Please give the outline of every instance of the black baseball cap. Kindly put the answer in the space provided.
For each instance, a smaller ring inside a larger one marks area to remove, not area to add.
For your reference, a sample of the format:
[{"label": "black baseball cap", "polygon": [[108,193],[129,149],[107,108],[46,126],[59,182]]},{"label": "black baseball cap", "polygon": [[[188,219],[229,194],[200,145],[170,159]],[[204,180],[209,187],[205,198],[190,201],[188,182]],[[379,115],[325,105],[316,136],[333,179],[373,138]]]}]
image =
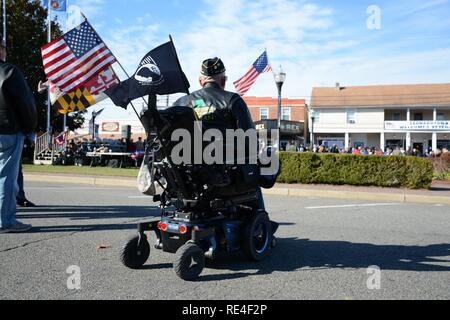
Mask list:
[{"label": "black baseball cap", "polygon": [[202,64],[202,67],[201,74],[205,76],[212,76],[220,74],[226,72],[226,69],[221,59],[216,57],[214,58],[209,59],[205,60]]}]

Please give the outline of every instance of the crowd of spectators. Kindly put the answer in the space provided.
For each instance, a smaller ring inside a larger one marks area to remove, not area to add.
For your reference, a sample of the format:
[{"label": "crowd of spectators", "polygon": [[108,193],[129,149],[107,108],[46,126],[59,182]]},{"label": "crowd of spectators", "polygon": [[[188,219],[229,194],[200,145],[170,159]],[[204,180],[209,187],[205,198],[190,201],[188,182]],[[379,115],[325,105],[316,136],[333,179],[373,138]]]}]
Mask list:
[{"label": "crowd of spectators", "polygon": [[102,154],[109,153],[114,155],[109,158],[110,163],[102,163],[101,165],[117,166],[117,162],[114,156],[115,154],[119,158],[125,156],[128,158],[127,165],[136,166],[140,166],[142,160],[145,152],[145,142],[140,136],[137,141],[123,138],[118,140],[106,139],[73,139],[67,142],[65,149],[62,153],[57,164],[82,166],[92,163],[87,155],[92,153],[97,154]]},{"label": "crowd of spectators", "polygon": [[449,152],[448,148],[439,149],[434,152],[431,147],[427,150],[422,151],[416,148],[411,147],[407,150],[403,148],[399,147],[387,147],[384,151],[380,149],[373,147],[349,147],[348,149],[340,148],[336,145],[331,146],[320,145],[306,146],[302,145],[298,146],[293,142],[289,142],[286,146],[284,151],[293,152],[300,152],[327,153],[342,154],[365,155],[388,156],[404,156],[427,157],[432,158]]}]

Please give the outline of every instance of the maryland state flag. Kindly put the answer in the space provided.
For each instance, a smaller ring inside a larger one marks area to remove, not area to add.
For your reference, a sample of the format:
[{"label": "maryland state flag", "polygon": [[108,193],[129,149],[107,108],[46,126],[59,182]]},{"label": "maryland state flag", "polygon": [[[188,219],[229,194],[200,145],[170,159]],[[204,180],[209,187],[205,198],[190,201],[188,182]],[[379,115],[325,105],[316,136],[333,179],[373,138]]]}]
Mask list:
[{"label": "maryland state flag", "polygon": [[65,114],[84,110],[109,97],[103,93],[105,90],[119,83],[119,80],[112,68],[108,67],[101,71],[84,85],[72,92],[66,93],[61,92],[58,87],[50,84],[51,100],[52,105],[62,114]]}]

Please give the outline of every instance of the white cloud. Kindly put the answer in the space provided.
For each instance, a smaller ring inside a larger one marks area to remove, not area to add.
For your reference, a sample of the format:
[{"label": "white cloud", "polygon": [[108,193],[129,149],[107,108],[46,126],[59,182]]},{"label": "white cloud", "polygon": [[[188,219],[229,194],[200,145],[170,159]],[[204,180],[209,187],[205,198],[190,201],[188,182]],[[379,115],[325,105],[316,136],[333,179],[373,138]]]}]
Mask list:
[{"label": "white cloud", "polygon": [[[129,72],[133,72],[142,57],[151,49],[167,40],[167,34],[172,33],[180,58],[181,63],[192,85],[192,90],[198,89],[197,79],[203,59],[216,56],[222,57],[227,67],[229,79],[228,90],[234,90],[232,82],[242,76],[266,47],[274,69],[281,63],[287,72],[287,81],[283,90],[284,96],[309,98],[313,86],[334,86],[336,81],[348,85],[448,82],[450,71],[450,49],[443,46],[438,50],[428,49],[424,46],[417,47],[416,52],[406,50],[392,37],[384,38],[389,43],[383,43],[383,38],[368,34],[363,22],[360,30],[353,25],[343,25],[338,23],[338,12],[328,6],[323,6],[309,1],[287,0],[228,0],[224,1],[204,0],[203,11],[188,15],[191,22],[190,27],[180,30],[165,30],[160,23],[146,24],[145,21],[151,21],[147,15],[133,20],[138,24],[128,28],[123,24],[119,28],[109,30],[105,40]],[[277,91],[271,74],[263,74],[248,94],[260,96],[276,96]],[[436,0],[431,3],[432,7],[437,7],[449,0]],[[430,9],[430,5],[415,7],[414,11]],[[365,17],[364,9],[360,16]]]},{"label": "white cloud", "polygon": [[77,5],[86,16],[90,19],[92,19],[99,14],[103,12],[103,6],[107,4],[107,0],[77,0],[77,1],[73,3],[69,3],[70,5],[72,4]]},{"label": "white cloud", "polygon": [[446,4],[450,1],[448,0],[431,0],[433,1],[428,1],[424,2],[417,6],[416,6],[405,12],[405,15],[409,15],[414,14],[427,10],[438,7],[442,5]]},{"label": "white cloud", "polygon": [[[281,63],[286,64],[290,61],[294,61],[303,55],[326,51],[331,52],[342,47],[348,47],[353,42],[333,40],[325,42],[309,43],[305,41],[305,37],[313,32],[326,33],[334,33],[333,27],[334,23],[332,18],[333,10],[304,1],[282,0],[262,0],[252,1],[234,0],[218,2],[211,0],[205,0],[205,11],[199,13],[201,19],[196,19],[189,30],[184,35],[180,35],[181,40],[177,42],[183,65],[190,79],[195,80],[198,74],[201,61],[207,57],[219,56],[223,59],[227,67],[230,80],[236,80],[242,76],[266,47],[272,63],[276,64]],[[272,92],[268,92],[264,95],[272,95]],[[228,89],[232,89],[232,83]]]},{"label": "white cloud", "polygon": [[156,34],[160,27],[158,24],[148,24],[141,23],[128,27],[119,28],[110,33],[105,40],[108,45],[117,58],[129,73],[134,72],[136,67],[147,52],[151,50],[159,40]]},{"label": "white cloud", "polygon": [[[351,85],[364,85],[390,83],[446,82],[450,73],[449,55],[450,49],[434,50],[421,47],[415,52],[396,50],[381,42],[373,42],[360,36],[354,40],[348,31],[349,25],[337,25],[337,13],[331,8],[305,1],[277,0],[260,0],[252,1],[234,0],[218,3],[212,0],[205,0],[208,9],[201,13],[201,19],[195,21],[180,42],[179,49],[183,64],[191,80],[196,79],[202,59],[212,56],[221,56],[227,66],[230,80],[235,80],[242,76],[263,50],[267,48],[274,69],[281,63],[289,76],[283,90],[284,94],[291,97],[310,97],[312,87],[325,84],[333,86],[336,81]],[[248,94],[260,96],[275,96],[277,92],[272,75],[263,74]],[[433,7],[446,2],[442,0],[432,2]],[[417,9],[424,10],[432,6],[423,6]],[[391,46],[396,39],[392,38],[388,40]],[[233,90],[233,84],[229,83],[228,89]]]}]

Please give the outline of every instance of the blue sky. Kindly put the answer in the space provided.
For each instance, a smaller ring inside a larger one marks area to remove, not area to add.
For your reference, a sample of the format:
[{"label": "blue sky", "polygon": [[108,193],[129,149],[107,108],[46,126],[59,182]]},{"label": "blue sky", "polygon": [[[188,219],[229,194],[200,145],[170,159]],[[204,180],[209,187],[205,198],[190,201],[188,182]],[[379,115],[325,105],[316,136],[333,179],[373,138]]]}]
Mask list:
[{"label": "blue sky", "polygon": [[[150,50],[168,40],[169,33],[173,36],[182,65],[191,83],[192,91],[199,88],[197,80],[201,62],[208,57],[219,56],[225,61],[230,81],[227,89],[234,90],[231,82],[242,76],[266,47],[274,69],[281,64],[287,73],[287,81],[283,90],[285,96],[309,98],[313,86],[334,86],[336,82],[349,86],[355,85],[450,82],[450,0],[403,0],[391,1],[371,0],[310,1],[294,0],[169,0],[164,1],[146,0],[71,0],[69,4],[79,6],[129,73],[133,73],[141,58]],[[276,96],[276,89],[272,74],[263,74],[247,95],[266,96]],[[381,9],[381,30],[369,30],[366,23],[369,18],[367,10],[370,5],[375,5]],[[131,112],[122,113],[111,109],[104,116],[111,117],[133,116]],[[123,80],[124,75],[118,72]]]}]

